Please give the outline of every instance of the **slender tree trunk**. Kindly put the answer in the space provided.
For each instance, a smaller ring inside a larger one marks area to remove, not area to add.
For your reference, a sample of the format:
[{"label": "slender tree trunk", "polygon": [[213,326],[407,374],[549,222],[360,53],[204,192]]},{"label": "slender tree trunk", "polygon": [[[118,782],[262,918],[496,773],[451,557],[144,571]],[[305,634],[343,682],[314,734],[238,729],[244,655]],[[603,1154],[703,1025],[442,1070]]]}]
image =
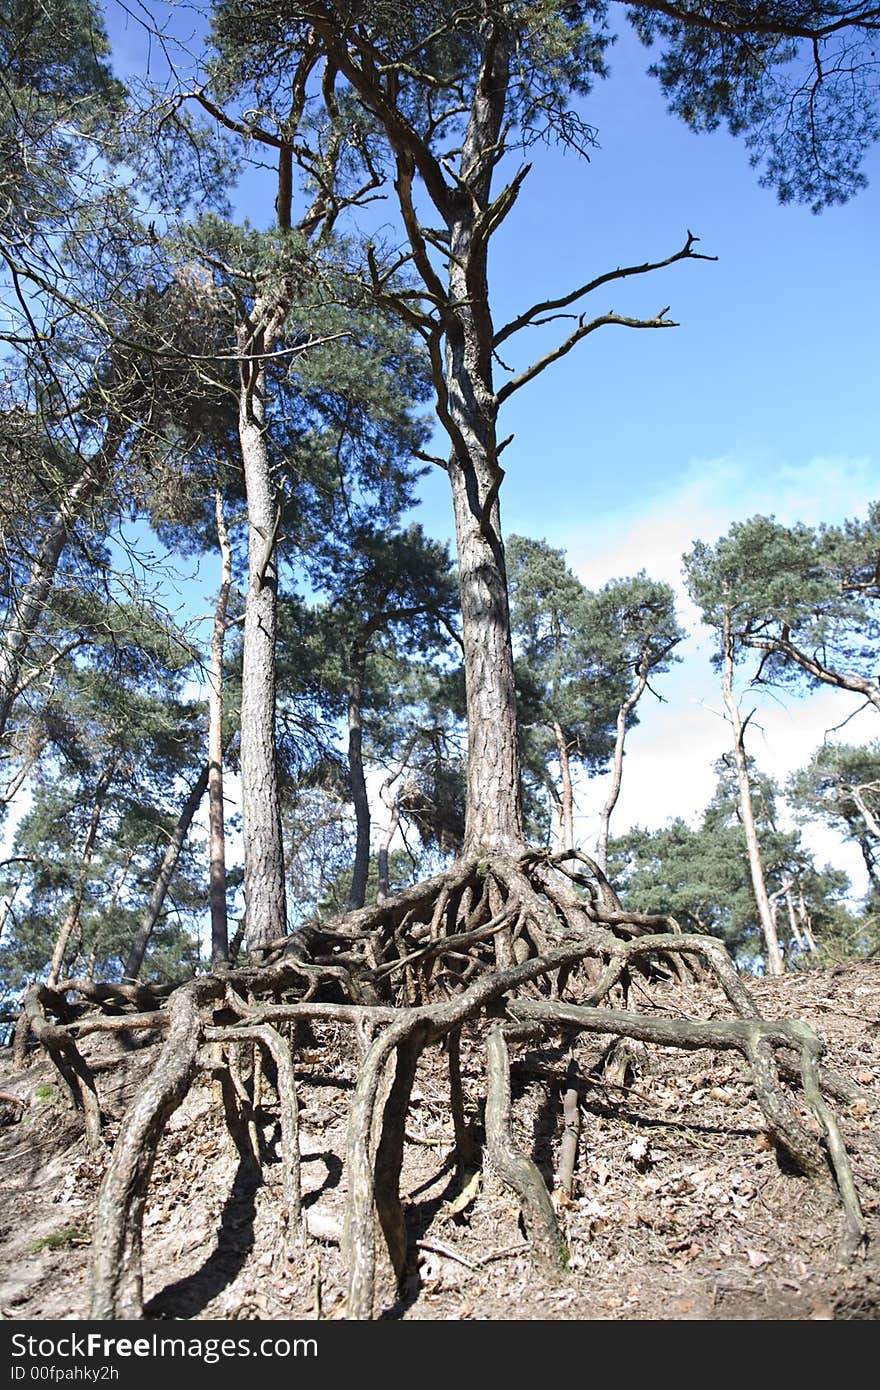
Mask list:
[{"label": "slender tree trunk", "polygon": [[791,883],[789,880],[784,886],[783,892],[786,902],[789,924],[793,939],[800,950],[804,950],[805,942],[800,931],[798,925],[791,888]]},{"label": "slender tree trunk", "polygon": [[209,721],[208,744],[209,852],[209,897],[211,913],[212,964],[216,968],[228,962],[228,939],[223,784],[223,669],[228,602],[232,579],[231,551],[224,513],[222,495],[218,488],[215,494],[216,529],[221,560],[221,580],[215,612],[211,652],[208,701]]},{"label": "slender tree trunk", "polygon": [[38,761],[47,743],[47,738],[35,725],[28,738],[26,747],[23,751],[23,757],[22,762],[17,772],[0,794],[0,806],[11,805],[32,769]]},{"label": "slender tree trunk", "polygon": [[554,720],[553,727],[560,769],[562,792],[560,812],[561,816],[562,842],[563,849],[574,849],[573,810],[573,794],[569,748],[560,723]]},{"label": "slender tree trunk", "polygon": [[[241,718],[241,760],[245,894],[249,949],[253,949],[287,933],[287,916],[283,845],[276,758],[276,717],[277,541],[280,513],[272,482],[265,432],[265,372],[262,366],[245,362],[240,402],[239,431],[247,498],[249,533],[249,581],[245,607]],[[267,333],[265,340],[242,335],[242,355],[256,356],[274,336]],[[258,323],[265,309],[257,302],[253,317]]]},{"label": "slender tree trunk", "polygon": [[356,644],[351,655],[348,700],[348,752],[350,781],[356,821],[356,844],[349,901],[350,909],[364,906],[369,869],[371,816],[364,770],[362,740],[362,699],[366,662],[366,651],[362,645]]},{"label": "slender tree trunk", "polygon": [[725,708],[734,733],[734,759],[740,798],[740,809],[746,841],[750,873],[763,937],[765,942],[767,974],[778,977],[784,973],[784,962],[780,951],[774,918],[768,896],[755,820],[744,740],[745,725],[733,691],[733,643],[729,615],[725,613],[723,628],[724,660],[723,675],[723,696]]},{"label": "slender tree trunk", "polygon": [[97,781],[88,830],[83,848],[77,885],[66,916],[55,943],[48,971],[47,982],[50,988],[54,988],[58,983],[65,954],[72,934],[78,925],[88,877],[88,868],[92,859],[103,807],[116,764],[114,760],[102,770]]},{"label": "slender tree trunk", "polygon": [[384,902],[390,892],[389,869],[389,855],[390,847],[400,823],[400,807],[397,791],[392,796],[391,787],[403,775],[419,735],[415,732],[409,736],[402,755],[380,787],[380,797],[389,812],[389,822],[378,848],[378,871],[377,902]]},{"label": "slender tree trunk", "polygon": [[391,809],[391,814],[388,827],[378,848],[378,882],[376,899],[377,903],[383,903],[387,898],[390,891],[389,859],[390,846],[400,822],[400,811],[396,800]]},{"label": "slender tree trunk", "polygon": [[648,672],[644,667],[639,670],[637,684],[631,694],[620,706],[617,717],[615,743],[612,761],[610,790],[600,814],[596,856],[597,862],[603,873],[607,875],[607,855],[611,816],[618,802],[622,781],[622,772],[625,740],[628,727],[629,716],[643,694],[647,684]]},{"label": "slender tree trunk", "polygon": [[15,604],[0,645],[0,740],[4,735],[18,690],[22,670],[29,647],[41,621],[54,584],[58,565],[68,540],[71,529],[104,485],[125,433],[124,428],[108,426],[102,446],[96,457],[89,461],[67,491],[37,549],[23,591]]},{"label": "slender tree trunk", "polygon": [[880,876],[878,876],[875,858],[875,845],[863,834],[857,834],[853,828],[852,833],[861,853],[870,884],[873,890],[880,890]]},{"label": "slender tree trunk", "polygon": [[809,913],[806,904],[802,888],[799,888],[798,897],[798,913],[800,920],[802,933],[808,949],[812,952],[816,952],[818,948],[813,932]]},{"label": "slender tree trunk", "polygon": [[863,788],[855,785],[852,789],[853,801],[863,818],[868,829],[873,836],[880,840],[880,824],[862,795]]},{"label": "slender tree trunk", "polygon": [[165,850],[149,903],[142,914],[126,960],[124,974],[128,979],[136,980],[140,972],[151,936],[162,911],[171,881],[184,843],[193,819],[204,796],[209,777],[209,766],[206,762],[193,786],[182,809]]},{"label": "slender tree trunk", "polygon": [[0,942],[2,942],[2,937],[12,912],[13,903],[24,880],[25,874],[25,870],[22,870],[12,888],[4,897],[0,909]]},{"label": "slender tree trunk", "polygon": [[[512,39],[487,16],[481,27],[483,52],[458,159],[458,177],[448,182],[448,171],[424,142],[411,140],[391,98],[377,97],[376,77],[354,58],[334,19],[315,13],[313,27],[345,77],[384,123],[396,156],[395,191],[417,271],[440,312],[440,323],[429,339],[433,379],[437,388],[437,415],[452,445],[447,467],[452,489],[456,527],[463,634],[468,734],[467,807],[463,854],[513,853],[525,844],[522,821],[515,688],[505,565],[497,494],[503,477],[496,429],[498,402],[493,386],[494,329],[489,305],[487,251],[489,237],[507,208],[490,211],[493,173],[501,150],[512,55]],[[427,195],[444,224],[442,236],[448,245],[446,285],[431,260],[412,189],[417,167]]]},{"label": "slender tree trunk", "polygon": [[[333,18],[314,14],[314,31],[327,45],[339,70],[385,125],[395,155],[395,191],[417,271],[441,318],[428,343],[437,395],[437,415],[451,443],[447,469],[453,493],[462,617],[468,732],[467,806],[463,854],[514,853],[525,844],[522,821],[515,688],[505,565],[497,494],[503,477],[497,431],[498,400],[493,385],[494,330],[489,304],[487,254],[489,238],[516,196],[508,191],[504,206],[492,208],[492,177],[501,151],[513,48],[510,34],[487,14],[481,26],[482,54],[457,163],[459,175],[448,181],[448,171],[423,141],[409,139],[406,121],[393,109],[394,96],[378,96],[375,74],[357,61]],[[417,167],[427,195],[442,221],[448,279],[445,286],[429,254],[412,187]]]}]

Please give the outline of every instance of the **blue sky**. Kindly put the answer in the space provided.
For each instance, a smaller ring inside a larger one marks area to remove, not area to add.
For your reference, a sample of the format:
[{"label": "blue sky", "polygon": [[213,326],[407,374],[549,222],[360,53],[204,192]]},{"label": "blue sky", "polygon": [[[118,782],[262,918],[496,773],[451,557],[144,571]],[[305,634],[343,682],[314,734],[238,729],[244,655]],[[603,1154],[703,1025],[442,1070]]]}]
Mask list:
[{"label": "blue sky", "polygon": [[[700,460],[736,455],[756,477],[782,463],[795,467],[815,456],[863,457],[875,449],[880,432],[877,331],[880,320],[880,280],[875,271],[878,228],[877,189],[873,186],[848,205],[816,216],[801,206],[780,206],[771,190],[761,189],[743,143],[722,132],[696,135],[666,112],[658,83],[645,74],[650,55],[625,26],[610,53],[611,74],[581,106],[599,135],[589,163],[562,149],[539,145],[527,154],[534,164],[516,207],[492,244],[490,270],[496,325],[529,303],[622,264],[661,259],[680,247],[689,228],[716,262],[689,262],[597,292],[584,307],[650,316],[666,304],[679,329],[639,332],[615,327],[599,331],[506,406],[501,431],[517,435],[507,454],[503,504],[507,529],[565,535],[575,511],[617,513],[623,495],[656,498]],[[117,0],[109,0],[106,11],[117,64],[123,75],[145,69],[144,33]],[[440,472],[425,488],[426,522],[435,533],[451,535],[451,508]],[[274,188],[249,176],[236,210],[258,224],[270,220]],[[157,13],[169,13],[174,30],[187,37],[197,25],[199,5],[153,6]],[[535,330],[521,336],[524,356],[543,341]],[[867,173],[880,174],[880,153],[874,151]],[[153,44],[153,71],[162,62]]]},{"label": "blue sky", "polygon": [[[490,270],[497,324],[535,300],[559,293],[618,265],[664,258],[681,246],[689,228],[716,262],[690,262],[598,292],[588,307],[651,316],[666,304],[680,328],[660,331],[601,330],[511,400],[501,420],[501,435],[513,432],[501,497],[504,530],[541,537],[566,550],[573,568],[591,587],[641,568],[680,585],[679,556],[695,539],[713,540],[734,521],[759,511],[814,524],[863,513],[880,490],[880,391],[877,384],[880,281],[876,272],[880,154],[875,150],[867,165],[870,187],[848,205],[815,216],[802,206],[780,206],[772,190],[761,189],[744,145],[723,132],[695,135],[666,113],[658,84],[644,73],[651,58],[627,30],[610,55],[611,74],[582,105],[599,134],[589,163],[563,150],[538,146],[518,204],[493,243]],[[633,739],[615,828],[697,813],[712,792],[714,759],[728,746],[707,645],[682,594],[682,614],[694,631],[680,664],[662,687],[669,703],[645,708]],[[763,767],[779,776],[807,758],[827,728],[851,712],[845,697],[826,691],[805,701],[765,699],[751,749]],[[424,481],[420,519],[431,534],[453,538],[448,481],[438,468]],[[108,18],[122,75],[143,62],[143,35],[113,2]],[[580,792],[582,842],[590,844],[594,814],[604,795],[602,779]],[[859,862],[821,831],[811,831],[818,853],[832,855],[860,881]],[[247,214],[257,223],[268,221],[274,189],[267,189],[264,215],[253,179],[247,181]],[[872,721],[860,716],[844,733],[853,742],[874,737]],[[179,31],[193,28],[190,7],[176,6],[172,20]],[[537,355],[542,340],[534,332],[525,349]]]},{"label": "blue sky", "polygon": [[657,82],[646,76],[647,54],[631,37],[611,50],[612,75],[584,105],[584,112],[598,128],[600,145],[589,164],[557,149],[538,149],[518,206],[497,238],[491,268],[498,322],[526,303],[619,265],[661,258],[680,247],[689,227],[718,262],[685,263],[597,293],[594,307],[649,315],[668,304],[680,328],[660,331],[601,330],[512,400],[505,413],[501,434],[517,433],[504,461],[508,474],[502,495],[506,526],[567,544],[577,524],[572,514],[618,513],[624,497],[654,500],[703,459],[736,456],[756,479],[782,463],[795,467],[817,456],[863,457],[876,450],[880,429],[877,334],[880,321],[880,279],[876,272],[878,217],[876,185],[848,205],[816,216],[803,207],[779,205],[772,191],[760,188],[744,147],[723,132],[696,136],[666,112]]}]

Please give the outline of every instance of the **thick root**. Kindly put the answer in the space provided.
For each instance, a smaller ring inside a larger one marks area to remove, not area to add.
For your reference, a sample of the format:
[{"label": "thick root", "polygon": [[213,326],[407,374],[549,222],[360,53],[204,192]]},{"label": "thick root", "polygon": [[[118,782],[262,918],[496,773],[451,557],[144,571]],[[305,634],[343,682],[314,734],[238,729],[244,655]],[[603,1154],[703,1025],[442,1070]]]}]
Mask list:
[{"label": "thick root", "polygon": [[488,1153],[493,1168],[498,1175],[517,1195],[521,1204],[524,1225],[536,1265],[547,1277],[558,1277],[563,1271],[563,1247],[553,1208],[545,1182],[535,1163],[514,1144],[511,1128],[511,1102],[510,1065],[507,1046],[502,1028],[491,1029],[487,1041],[487,1075],[486,1128]]},{"label": "thick root", "polygon": [[[374,1315],[380,1238],[398,1287],[408,1269],[409,1247],[400,1190],[408,1108],[419,1059],[425,1048],[442,1042],[447,1049],[456,1164],[463,1182],[482,1165],[465,1109],[460,1060],[463,1032],[484,1034],[487,1020],[486,1136],[489,1162],[519,1200],[537,1267],[557,1275],[563,1266],[563,1248],[547,1186],[531,1158],[517,1148],[512,1137],[508,1042],[584,1032],[665,1047],[738,1052],[749,1072],[769,1132],[806,1175],[816,1178],[833,1171],[844,1211],[846,1250],[861,1246],[865,1230],[848,1158],[835,1117],[823,1095],[836,1084],[819,1066],[822,1041],[800,1023],[764,1021],[720,941],[682,933],[672,918],[626,912],[597,866],[577,851],[556,855],[530,851],[520,856],[461,861],[446,873],[388,900],[328,922],[312,924],[260,951],[257,962],[183,985],[166,998],[139,985],[105,986],[70,980],[54,991],[30,990],[26,1007],[27,1029],[48,1052],[84,1111],[90,1140],[98,1143],[100,1110],[93,1080],[76,1043],[91,1033],[164,1029],[167,1034],[152,1074],[126,1114],[97,1200],[93,1260],[93,1317],[142,1318],[141,1227],[154,1158],[167,1119],[184,1097],[200,1064],[200,1044],[246,1045],[270,1059],[278,1089],[286,1251],[289,1259],[304,1258],[297,1091],[293,1051],[284,1034],[287,1025],[332,1021],[352,1030],[352,1046],[363,1059],[350,1110],[347,1147],[348,1193],[344,1235],[349,1270],[347,1316],[366,1320]],[[733,1018],[703,1022],[608,1007],[634,970],[649,974],[657,962],[665,975],[713,980],[726,996]],[[228,1123],[242,1152],[259,1161],[257,1127],[248,1139],[246,1121],[260,1101],[240,1080],[237,1098],[233,1066],[218,1073]],[[578,1143],[578,1089],[568,1084],[559,1183],[571,1194]],[[786,1087],[790,1080],[801,1090],[824,1141],[804,1125]]]}]

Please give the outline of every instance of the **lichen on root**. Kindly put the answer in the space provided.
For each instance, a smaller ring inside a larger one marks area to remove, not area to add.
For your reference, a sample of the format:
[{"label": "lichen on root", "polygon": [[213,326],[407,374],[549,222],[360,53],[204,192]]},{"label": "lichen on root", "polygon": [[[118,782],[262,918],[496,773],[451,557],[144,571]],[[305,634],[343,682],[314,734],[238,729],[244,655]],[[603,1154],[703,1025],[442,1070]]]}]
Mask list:
[{"label": "lichen on root", "polygon": [[[383,901],[324,923],[315,922],[265,947],[241,967],[191,980],[164,996],[146,986],[95,986],[77,980],[28,992],[27,1028],[48,1052],[84,1113],[91,1140],[96,1142],[101,1119],[96,1083],[76,1043],[91,1032],[163,1029],[166,1036],[149,1078],[127,1109],[96,1202],[92,1266],[92,1316],[103,1319],[143,1318],[142,1225],[153,1164],[165,1125],[201,1070],[220,1079],[226,1121],[239,1148],[260,1162],[247,1128],[258,1098],[249,1096],[236,1062],[243,1046],[267,1061],[279,1098],[284,1201],[281,1213],[288,1256],[298,1258],[309,1239],[302,1213],[295,1040],[297,1027],[327,1019],[349,1027],[362,1061],[350,1108],[347,1145],[348,1190],[344,1234],[349,1274],[347,1316],[366,1320],[375,1314],[380,1238],[398,1285],[406,1274],[410,1248],[399,1188],[411,1095],[422,1052],[441,1043],[447,1048],[457,1167],[463,1177],[480,1162],[476,1139],[464,1116],[459,1060],[462,1033],[486,1048],[485,1146],[489,1164],[518,1197],[534,1261],[548,1274],[563,1269],[562,1243],[546,1185],[531,1157],[516,1147],[511,1122],[509,1045],[584,1032],[666,1047],[738,1052],[747,1068],[768,1132],[809,1180],[834,1175],[843,1211],[843,1250],[849,1256],[864,1245],[865,1227],[845,1146],[826,1094],[852,1100],[855,1087],[819,1066],[824,1044],[806,1024],[763,1020],[720,941],[683,932],[672,917],[627,912],[599,868],[578,850],[555,854],[531,850],[516,856],[458,860],[448,871]],[[685,978],[696,969],[721,987],[733,1017],[709,1021],[660,1017],[630,1008],[628,982],[635,972],[659,971]],[[787,1083],[794,1081],[815,1121],[817,1134],[804,1124]]]}]

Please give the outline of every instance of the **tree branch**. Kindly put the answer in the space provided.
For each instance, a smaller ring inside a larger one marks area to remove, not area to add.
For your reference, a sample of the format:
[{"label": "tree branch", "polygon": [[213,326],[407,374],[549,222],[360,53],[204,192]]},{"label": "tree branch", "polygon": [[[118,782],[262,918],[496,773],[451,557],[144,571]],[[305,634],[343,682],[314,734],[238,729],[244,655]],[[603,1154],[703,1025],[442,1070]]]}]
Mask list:
[{"label": "tree branch", "polygon": [[566,295],[536,303],[496,333],[493,346],[497,347],[508,338],[525,327],[531,326],[536,316],[565,308],[606,284],[665,268],[683,259],[715,261],[719,258],[692,251],[692,247],[700,239],[689,231],[684,246],[677,252],[662,260],[633,266],[621,267],[595,278]]},{"label": "tree branch", "polygon": [[567,354],[584,338],[599,328],[608,325],[616,325],[639,329],[654,328],[671,328],[679,326],[676,322],[665,318],[668,306],[652,319],[637,319],[610,313],[585,323],[582,315],[577,329],[562,343],[501,388],[496,397],[499,406],[515,392],[542,373],[547,367]]}]

